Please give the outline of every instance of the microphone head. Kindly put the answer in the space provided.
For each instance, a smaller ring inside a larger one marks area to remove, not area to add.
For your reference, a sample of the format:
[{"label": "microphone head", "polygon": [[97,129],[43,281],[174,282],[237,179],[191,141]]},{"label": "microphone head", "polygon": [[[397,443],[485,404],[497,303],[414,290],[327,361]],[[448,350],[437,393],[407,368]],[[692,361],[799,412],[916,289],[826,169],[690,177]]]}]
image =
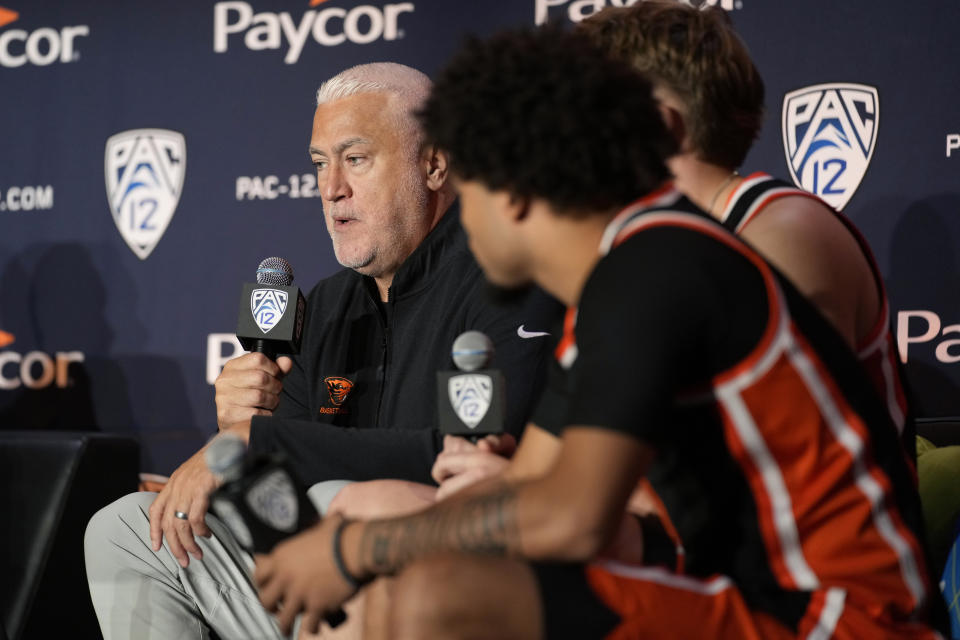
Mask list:
[{"label": "microphone head", "polygon": [[242,475],[243,462],[247,447],[240,437],[230,433],[222,433],[214,438],[205,451],[204,457],[207,465],[211,472],[226,481],[234,480]]},{"label": "microphone head", "polygon": [[461,334],[454,340],[452,351],[452,357],[455,364],[460,370],[469,372],[486,367],[492,359],[494,351],[494,346],[491,340],[483,332],[472,330]]},{"label": "microphone head", "polygon": [[289,286],[293,283],[294,275],[291,265],[285,259],[277,257],[270,257],[263,260],[258,267],[256,273],[256,280],[258,284]]}]

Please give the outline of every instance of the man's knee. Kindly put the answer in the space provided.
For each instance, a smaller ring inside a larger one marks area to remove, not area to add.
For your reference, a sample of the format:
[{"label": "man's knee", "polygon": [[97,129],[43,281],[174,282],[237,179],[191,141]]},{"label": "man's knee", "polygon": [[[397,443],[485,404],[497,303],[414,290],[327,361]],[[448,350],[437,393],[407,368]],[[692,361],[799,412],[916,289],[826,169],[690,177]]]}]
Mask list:
[{"label": "man's knee", "polygon": [[150,492],[135,492],[122,497],[101,509],[93,515],[87,525],[84,538],[84,548],[86,557],[97,556],[116,547],[111,542],[121,535],[139,534],[138,537],[149,538],[149,519],[146,514],[157,494]]},{"label": "man's knee", "polygon": [[314,484],[308,489],[307,494],[312,503],[321,516],[325,516],[340,512],[342,507],[342,497],[340,500],[341,506],[334,507],[334,504],[343,490],[353,484],[351,481],[341,480],[329,480]]},{"label": "man's knee", "polygon": [[345,485],[337,491],[329,501],[326,508],[324,515],[331,515],[338,514],[345,515],[351,501],[349,495],[351,492],[351,487],[356,486],[356,483]]}]

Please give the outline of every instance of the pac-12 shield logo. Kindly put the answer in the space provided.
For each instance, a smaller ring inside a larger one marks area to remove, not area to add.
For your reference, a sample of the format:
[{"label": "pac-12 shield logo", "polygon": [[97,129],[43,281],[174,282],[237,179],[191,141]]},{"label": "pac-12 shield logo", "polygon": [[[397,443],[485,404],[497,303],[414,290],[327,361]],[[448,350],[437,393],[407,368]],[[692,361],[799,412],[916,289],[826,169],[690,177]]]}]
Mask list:
[{"label": "pac-12 shield logo", "polygon": [[451,404],[456,414],[468,428],[473,429],[479,424],[490,407],[493,389],[493,380],[489,375],[481,374],[461,374],[451,377],[448,381],[448,391]]},{"label": "pac-12 shield logo", "polygon": [[275,529],[292,533],[296,530],[299,515],[296,490],[289,477],[285,472],[277,469],[256,481],[246,494],[245,499],[248,506],[260,519]]},{"label": "pac-12 shield logo", "polygon": [[145,260],[156,246],[170,223],[180,197],[184,180],[186,148],[184,136],[178,132],[159,129],[136,129],[116,134],[107,139],[105,153],[105,177],[107,194],[116,226],[128,246],[141,260]]},{"label": "pac-12 shield logo", "polygon": [[879,121],[879,102],[877,89],[867,85],[844,83],[831,83],[807,87],[790,92],[784,96],[782,115],[782,128],[785,154],[791,175],[798,186],[819,196],[839,211],[847,204],[860,184],[870,162],[875,146]]},{"label": "pac-12 shield logo", "polygon": [[252,314],[257,325],[264,334],[268,333],[281,319],[287,308],[288,293],[280,289],[253,289],[250,302]]}]

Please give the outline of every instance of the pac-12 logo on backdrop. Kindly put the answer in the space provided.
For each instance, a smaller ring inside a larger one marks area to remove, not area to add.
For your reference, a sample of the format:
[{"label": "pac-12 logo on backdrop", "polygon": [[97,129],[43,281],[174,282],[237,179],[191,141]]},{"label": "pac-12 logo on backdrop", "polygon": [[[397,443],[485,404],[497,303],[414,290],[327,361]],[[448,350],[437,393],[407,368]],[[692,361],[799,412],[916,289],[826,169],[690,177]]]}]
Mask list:
[{"label": "pac-12 logo on backdrop", "polygon": [[875,149],[879,119],[879,102],[877,89],[866,85],[846,83],[831,83],[807,87],[790,92],[784,96],[782,115],[782,127],[785,155],[791,175],[798,186],[819,196],[839,211],[847,204],[862,181]]},{"label": "pac-12 logo on backdrop", "polygon": [[107,195],[116,226],[128,246],[141,260],[145,260],[155,248],[169,225],[179,201],[185,176],[186,148],[184,136],[178,132],[160,129],[136,129],[122,132],[112,136],[106,141],[105,158],[105,178]]},{"label": "pac-12 logo on backdrop", "polygon": [[287,308],[288,296],[286,291],[274,289],[254,289],[250,297],[251,311],[257,325],[263,333],[269,332],[281,319]]}]

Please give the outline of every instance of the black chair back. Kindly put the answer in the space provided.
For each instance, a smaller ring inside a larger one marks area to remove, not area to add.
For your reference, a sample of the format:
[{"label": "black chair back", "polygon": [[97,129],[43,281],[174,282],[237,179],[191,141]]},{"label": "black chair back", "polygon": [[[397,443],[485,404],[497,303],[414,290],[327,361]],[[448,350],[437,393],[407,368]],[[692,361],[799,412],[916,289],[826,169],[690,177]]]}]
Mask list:
[{"label": "black chair back", "polygon": [[86,582],[83,550],[83,539],[86,523],[97,510],[119,497],[137,489],[139,458],[138,444],[133,438],[99,433],[0,431],[0,576],[0,619],[10,640],[27,640],[59,637],[82,638],[101,638]]}]

